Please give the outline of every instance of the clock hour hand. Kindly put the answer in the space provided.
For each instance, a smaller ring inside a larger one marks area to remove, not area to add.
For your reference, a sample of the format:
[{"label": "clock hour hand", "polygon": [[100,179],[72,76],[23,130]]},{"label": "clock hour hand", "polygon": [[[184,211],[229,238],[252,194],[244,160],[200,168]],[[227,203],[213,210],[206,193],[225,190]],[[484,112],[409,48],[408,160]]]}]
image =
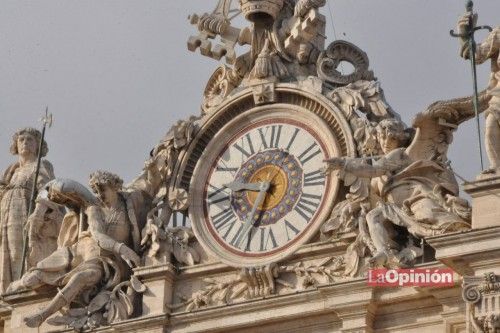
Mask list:
[{"label": "clock hour hand", "polygon": [[244,191],[242,190],[254,191],[256,192],[261,190],[261,183],[244,183],[239,181],[235,181],[227,184],[224,184],[223,186],[230,189],[231,191],[235,192]]},{"label": "clock hour hand", "polygon": [[250,213],[248,214],[240,234],[235,243],[236,247],[239,248],[242,242],[254,223],[254,217],[256,212],[260,205],[264,202],[267,192],[270,187],[270,182],[258,182],[259,188],[259,193],[255,201],[252,209]]}]

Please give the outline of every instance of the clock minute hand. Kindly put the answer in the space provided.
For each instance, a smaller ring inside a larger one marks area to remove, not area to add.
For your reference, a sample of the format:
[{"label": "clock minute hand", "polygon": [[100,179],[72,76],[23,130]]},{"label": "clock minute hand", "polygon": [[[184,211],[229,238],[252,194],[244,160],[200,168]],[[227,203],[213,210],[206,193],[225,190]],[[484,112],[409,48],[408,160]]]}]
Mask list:
[{"label": "clock minute hand", "polygon": [[230,189],[231,191],[235,192],[244,191],[242,190],[254,191],[256,192],[261,190],[261,183],[243,183],[239,181],[235,181],[227,184],[224,184],[223,186]]},{"label": "clock minute hand", "polygon": [[239,248],[244,238],[248,233],[248,232],[254,223],[254,216],[256,212],[259,207],[263,202],[265,198],[270,186],[270,182],[259,182],[259,187],[260,191],[254,203],[253,207],[251,211],[247,216],[246,220],[244,224],[241,232],[235,243],[236,247]]}]

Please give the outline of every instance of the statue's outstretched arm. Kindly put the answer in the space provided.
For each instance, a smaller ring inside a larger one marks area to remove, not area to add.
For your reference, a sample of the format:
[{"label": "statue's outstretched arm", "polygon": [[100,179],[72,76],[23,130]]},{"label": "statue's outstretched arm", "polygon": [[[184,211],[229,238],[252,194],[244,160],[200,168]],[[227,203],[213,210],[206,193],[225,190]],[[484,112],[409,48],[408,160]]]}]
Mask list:
[{"label": "statue's outstretched arm", "polygon": [[343,171],[354,175],[361,178],[376,178],[385,175],[389,174],[393,169],[392,164],[385,156],[372,165],[368,164],[364,159],[357,159],[335,158],[330,159],[325,161],[327,164],[327,170],[343,170]]}]

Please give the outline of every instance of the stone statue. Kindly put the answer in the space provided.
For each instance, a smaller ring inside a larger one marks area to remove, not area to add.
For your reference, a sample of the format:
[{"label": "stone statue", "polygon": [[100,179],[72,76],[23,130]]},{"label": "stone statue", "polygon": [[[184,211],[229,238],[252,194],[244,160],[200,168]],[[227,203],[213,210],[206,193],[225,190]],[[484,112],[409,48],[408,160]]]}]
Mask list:
[{"label": "stone statue", "polygon": [[[38,151],[42,135],[38,130],[31,128],[26,128],[18,131],[14,134],[12,144],[10,149],[12,154],[18,156],[18,161],[8,167],[0,181],[0,204],[1,242],[2,248],[0,260],[1,264],[0,273],[0,289],[3,293],[10,283],[20,276],[23,251],[23,229],[28,217],[29,202],[36,172]],[[36,187],[38,189],[54,177],[54,171],[50,162],[42,160],[40,166],[40,172]],[[47,156],[48,148],[47,143],[44,141],[41,146],[41,157]]]},{"label": "stone statue", "polygon": [[57,241],[60,230],[61,224],[65,215],[63,207],[47,199],[47,191],[41,190],[36,200],[36,205],[33,213],[29,216],[28,223],[28,245],[27,262],[28,268],[36,266],[36,264],[44,259],[54,252],[57,248]]},{"label": "stone statue", "polygon": [[[500,51],[500,27],[496,27],[483,42],[477,45],[476,52],[476,63],[481,64],[491,58],[491,72],[490,81],[486,93],[490,96],[489,106],[485,113],[486,117],[485,143],[487,153],[490,163],[490,167],[483,173],[498,173],[500,166]],[[459,19],[458,24],[458,33],[464,35],[468,28],[472,13],[468,13]],[[461,52],[461,56],[466,59],[469,59],[470,55],[469,45],[466,38],[461,38],[462,47]],[[477,15],[474,15],[473,21],[477,21]]]},{"label": "stone statue", "polygon": [[[19,280],[10,285],[9,292],[25,288],[38,288],[44,285],[60,286],[60,291],[50,303],[40,311],[25,318],[26,326],[37,327],[53,314],[64,307],[70,306],[73,301],[82,296],[91,302],[82,312],[87,314],[83,322],[88,322],[87,327],[124,319],[132,313],[132,309],[125,309],[133,304],[130,294],[121,290],[131,274],[130,268],[142,265],[138,254],[140,245],[140,230],[144,227],[146,214],[151,201],[147,188],[140,189],[140,184],[127,190],[122,188],[123,181],[116,175],[103,171],[97,171],[90,176],[90,185],[97,199],[82,185],[74,181],[57,179],[48,184],[47,188],[49,200],[67,207],[69,211],[64,218],[58,240],[58,249],[31,269]],[[70,325],[76,320],[69,314],[56,319],[53,324],[65,324]],[[121,297],[111,297],[117,293],[121,293]],[[108,311],[105,315],[97,310]]]},{"label": "stone statue", "polygon": [[[326,161],[329,170],[343,170],[343,174],[351,175],[364,179],[371,179],[366,202],[362,204],[343,206],[343,215],[354,215],[353,210],[363,209],[366,214],[362,214],[368,226],[374,254],[370,261],[374,265],[384,265],[394,263],[401,265],[408,264],[420,255],[413,243],[415,238],[419,238],[468,227],[470,222],[470,208],[465,200],[458,198],[458,186],[453,173],[446,158],[447,147],[451,142],[451,132],[455,126],[451,122],[456,115],[438,104],[432,106],[425,112],[418,115],[414,121],[415,135],[411,138],[412,130],[406,128],[400,120],[390,118],[380,121],[376,127],[377,137],[383,156],[368,163],[369,159],[362,158],[356,159],[334,158]],[[408,236],[401,239],[401,228],[408,231]]]},{"label": "stone statue", "polygon": [[180,120],[171,128],[160,142],[151,152],[151,157],[146,163],[150,176],[143,174],[142,177],[153,179],[149,182],[158,185],[154,201],[155,207],[148,212],[146,227],[142,231],[142,239],[141,244],[145,251],[145,264],[159,264],[158,258],[169,258],[173,254],[177,261],[187,265],[192,265],[199,260],[199,255],[194,249],[188,246],[189,241],[195,238],[190,228],[173,226],[169,225],[172,214],[179,211],[186,211],[188,194],[185,190],[172,187],[174,181],[174,168],[179,157],[189,145],[197,129],[197,117],[191,117],[187,120]]}]

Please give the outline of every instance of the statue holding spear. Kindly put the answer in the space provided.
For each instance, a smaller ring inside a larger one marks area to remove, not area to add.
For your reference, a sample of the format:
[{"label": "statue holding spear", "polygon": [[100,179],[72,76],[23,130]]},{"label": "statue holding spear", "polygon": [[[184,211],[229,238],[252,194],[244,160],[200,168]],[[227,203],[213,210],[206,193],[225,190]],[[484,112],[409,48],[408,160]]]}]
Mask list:
[{"label": "statue holding spear", "polygon": [[[14,134],[10,150],[12,154],[18,156],[18,161],[9,166],[0,181],[0,236],[1,240],[0,263],[0,292],[4,292],[12,281],[20,277],[24,266],[23,262],[24,242],[24,228],[33,207],[33,202],[37,192],[45,183],[54,178],[54,172],[51,163],[42,158],[48,153],[48,147],[41,132],[33,128],[24,128]],[[51,119],[46,112],[46,116],[43,120],[44,128],[50,123]]]}]

